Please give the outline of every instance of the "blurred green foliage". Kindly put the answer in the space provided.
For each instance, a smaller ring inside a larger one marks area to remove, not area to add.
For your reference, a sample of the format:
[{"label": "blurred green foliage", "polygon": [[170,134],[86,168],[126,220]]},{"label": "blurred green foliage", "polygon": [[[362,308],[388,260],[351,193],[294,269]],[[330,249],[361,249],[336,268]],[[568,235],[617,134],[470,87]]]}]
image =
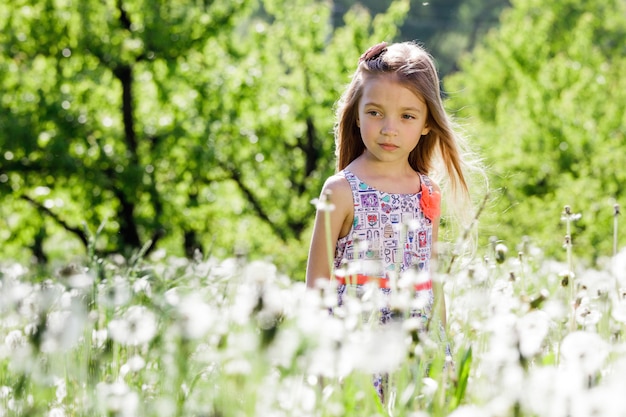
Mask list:
[{"label": "blurred green foliage", "polygon": [[[455,110],[489,165],[495,194],[481,218],[481,233],[517,245],[526,233],[558,252],[565,231],[559,214],[566,203],[584,216],[574,225],[574,245],[594,257],[610,253],[613,204],[622,202],[626,172],[620,171],[626,122],[623,72],[626,40],[624,1],[614,0],[589,2],[517,0],[502,16],[501,25],[479,40],[508,1],[490,0],[419,2],[404,0],[362,3],[373,11],[349,1],[216,0],[164,2],[153,0],[17,0],[0,6],[0,237],[3,258],[47,260],[80,256],[94,237],[99,254],[121,253],[128,256],[143,248],[149,252],[159,248],[192,257],[196,249],[221,257],[239,254],[269,258],[296,279],[302,278],[314,208],[309,204],[334,169],[333,108],[363,49],[380,40],[419,39],[434,53],[443,74],[461,70],[443,80],[450,110]],[[480,45],[457,64],[456,56]]]},{"label": "blurred green foliage", "polygon": [[487,161],[493,178],[494,198],[482,219],[481,227],[484,235],[493,235],[511,245],[521,244],[523,235],[528,235],[554,254],[563,254],[561,247],[566,231],[561,216],[564,206],[569,204],[573,212],[582,214],[582,218],[573,224],[572,237],[575,251],[588,260],[612,254],[614,204],[625,204],[626,172],[623,168],[626,126],[626,81],[623,75],[626,67],[626,4],[623,0],[592,1],[560,0],[552,3],[535,0],[517,0],[502,16],[501,25],[486,36],[481,46],[461,61],[459,73],[446,79],[446,88],[450,95],[450,107],[457,109]]},{"label": "blurred green foliage", "polygon": [[406,0],[395,1],[385,13],[373,17],[362,8],[346,13],[346,25],[333,31],[330,3],[313,1],[231,0],[162,2],[157,0],[98,1],[20,0],[0,5],[0,150],[0,231],[4,256],[23,260],[34,254],[42,262],[48,257],[73,256],[97,235],[96,248],[101,254],[120,253],[128,256],[142,248],[150,252],[158,247],[192,256],[196,249],[220,256],[241,253],[270,256],[300,279],[308,242],[307,229],[315,212],[309,201],[318,193],[324,179],[334,171],[333,106],[361,52],[377,39],[393,39],[410,3]]}]

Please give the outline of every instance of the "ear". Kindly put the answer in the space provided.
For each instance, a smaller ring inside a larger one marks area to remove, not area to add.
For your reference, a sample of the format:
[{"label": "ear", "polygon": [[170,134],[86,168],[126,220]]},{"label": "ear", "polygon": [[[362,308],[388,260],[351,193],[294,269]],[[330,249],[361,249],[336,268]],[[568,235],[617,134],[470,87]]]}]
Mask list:
[{"label": "ear", "polygon": [[360,127],[360,119],[358,118],[357,117],[356,122],[357,127],[361,128]]},{"label": "ear", "polygon": [[427,135],[430,131],[431,130],[429,126],[425,125],[423,129],[421,134],[423,135]]}]

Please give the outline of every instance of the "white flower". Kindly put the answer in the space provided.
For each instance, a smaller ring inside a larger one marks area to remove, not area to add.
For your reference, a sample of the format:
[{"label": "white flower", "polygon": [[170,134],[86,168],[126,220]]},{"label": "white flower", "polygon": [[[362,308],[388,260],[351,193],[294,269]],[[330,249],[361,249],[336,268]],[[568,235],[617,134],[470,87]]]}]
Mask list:
[{"label": "white flower", "polygon": [[600,370],[603,365],[605,360],[609,353],[609,348],[607,344],[598,334],[585,331],[576,331],[568,334],[563,340],[560,349],[561,360],[566,367],[582,372],[585,375],[590,375]]},{"label": "white flower", "polygon": [[205,335],[212,326],[217,318],[217,312],[196,295],[191,295],[182,300],[178,306],[178,313],[179,321],[184,337],[191,339],[196,339]]},{"label": "white flower", "polygon": [[316,210],[325,212],[329,212],[334,210],[335,208],[334,204],[331,203],[329,197],[325,195],[320,198],[316,198],[312,200],[311,199],[311,204],[313,204],[316,208]]},{"label": "white flower", "polygon": [[545,312],[538,310],[533,310],[519,319],[516,324],[516,328],[518,333],[520,354],[525,358],[531,358],[541,352],[543,342],[548,333],[550,324],[549,322],[549,318]]},{"label": "white flower", "polygon": [[61,378],[55,378],[56,392],[56,396],[57,402],[62,403],[65,398],[66,398],[67,394],[67,390],[66,383],[65,379]]},{"label": "white flower", "polygon": [[68,300],[68,308],[60,311],[54,311],[48,314],[41,350],[45,352],[49,352],[66,351],[76,346],[80,339],[83,335],[87,321],[87,310],[80,299],[73,297]]},{"label": "white flower", "polygon": [[48,417],[65,417],[66,415],[64,409],[61,407],[54,407],[50,409],[48,413]]},{"label": "white flower", "polygon": [[531,369],[528,376],[524,384],[525,389],[521,391],[521,401],[522,409],[529,411],[531,415],[557,417],[565,417],[569,416],[572,399],[584,390],[584,385],[582,379],[578,378],[578,374],[571,370],[552,367],[540,367]]},{"label": "white flower", "polygon": [[277,270],[276,266],[271,263],[264,261],[251,261],[245,268],[244,273],[245,281],[252,283],[269,283],[273,282],[276,278],[276,274]]},{"label": "white flower", "polygon": [[430,397],[434,395],[438,388],[438,385],[437,381],[431,378],[427,377],[422,379],[423,387],[422,385],[421,393],[426,396]]},{"label": "white flower", "polygon": [[117,307],[125,305],[131,300],[131,290],[127,278],[120,276],[114,276],[110,282],[99,285],[98,302],[108,307]]},{"label": "white flower", "polygon": [[93,329],[92,332],[92,343],[95,347],[99,348],[103,347],[108,337],[108,333],[107,329]]},{"label": "white flower", "polygon": [[618,300],[616,299],[613,304],[612,310],[611,311],[611,315],[613,319],[625,325],[626,321],[626,301],[622,300]]},{"label": "white flower", "polygon": [[5,344],[10,350],[14,351],[23,347],[27,344],[27,341],[23,334],[21,330],[11,330],[5,338]]},{"label": "white flower", "polygon": [[111,383],[111,384],[102,382],[97,385],[96,388],[101,409],[108,415],[127,416],[132,417],[136,416],[139,404],[139,397],[137,393],[133,391],[122,381]]},{"label": "white flower", "polygon": [[626,248],[623,248],[617,255],[613,257],[612,261],[612,274],[618,281],[622,287],[626,287]]},{"label": "white flower", "polygon": [[141,370],[145,367],[146,363],[142,356],[137,355],[133,355],[128,359],[126,363],[121,366],[120,371],[120,375],[123,377],[129,373],[135,373]]},{"label": "white flower", "polygon": [[68,286],[75,289],[82,290],[91,288],[95,280],[95,278],[92,273],[86,272],[81,272],[79,273],[70,275],[66,278]]},{"label": "white flower", "polygon": [[626,403],[623,388],[623,384],[619,384],[622,386],[605,386],[601,385],[582,392],[573,398],[570,417],[587,417],[626,416]]},{"label": "white flower", "polygon": [[346,369],[354,369],[369,373],[390,372],[398,368],[406,356],[408,346],[405,335],[400,326],[396,326],[388,325],[381,328],[358,330],[348,335],[346,340],[341,349],[339,362],[343,365],[350,365]]},{"label": "white flower", "polygon": [[464,405],[455,409],[452,413],[447,416],[449,417],[484,417],[487,415],[485,410],[473,405]]},{"label": "white flower", "polygon": [[122,318],[111,320],[108,326],[110,338],[123,345],[128,345],[135,346],[147,344],[154,338],[157,328],[157,323],[155,314],[147,308],[143,306],[137,306],[136,305],[128,308]]},{"label": "white flower", "polygon": [[132,287],[134,292],[137,294],[143,293],[149,298],[153,297],[152,296],[152,291],[151,286],[149,281],[147,277],[143,277],[138,279],[134,282]]}]

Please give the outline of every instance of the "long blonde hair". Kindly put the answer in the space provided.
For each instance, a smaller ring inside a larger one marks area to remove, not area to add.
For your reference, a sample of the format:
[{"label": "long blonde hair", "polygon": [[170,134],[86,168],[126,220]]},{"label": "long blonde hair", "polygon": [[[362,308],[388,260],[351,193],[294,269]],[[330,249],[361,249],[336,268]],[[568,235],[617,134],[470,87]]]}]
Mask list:
[{"label": "long blonde hair", "polygon": [[357,123],[359,102],[363,93],[364,81],[371,77],[390,77],[417,95],[423,97],[428,109],[427,125],[430,129],[428,133],[422,136],[414,150],[409,154],[408,163],[417,172],[431,176],[440,164],[447,175],[450,186],[452,206],[458,207],[457,216],[464,224],[464,213],[458,213],[470,203],[468,182],[464,173],[465,163],[463,156],[465,150],[464,139],[455,131],[453,123],[444,108],[440,90],[440,82],[432,56],[418,44],[410,42],[392,44],[388,46],[381,44],[376,46],[380,53],[368,57],[366,52],[362,57],[350,83],[337,104],[335,133],[337,164],[337,170],[342,170],[364,152],[365,148]]}]

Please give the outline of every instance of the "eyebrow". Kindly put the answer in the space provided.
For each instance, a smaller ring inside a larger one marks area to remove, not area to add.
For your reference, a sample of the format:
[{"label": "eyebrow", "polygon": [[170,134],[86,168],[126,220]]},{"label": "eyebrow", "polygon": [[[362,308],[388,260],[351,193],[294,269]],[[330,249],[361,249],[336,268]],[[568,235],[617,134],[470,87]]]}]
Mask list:
[{"label": "eyebrow", "polygon": [[[405,107],[400,110],[405,111],[411,111],[421,113],[421,111],[419,108],[413,107]],[[363,104],[364,108],[366,106],[383,107],[380,104],[373,102],[367,102]]]}]

